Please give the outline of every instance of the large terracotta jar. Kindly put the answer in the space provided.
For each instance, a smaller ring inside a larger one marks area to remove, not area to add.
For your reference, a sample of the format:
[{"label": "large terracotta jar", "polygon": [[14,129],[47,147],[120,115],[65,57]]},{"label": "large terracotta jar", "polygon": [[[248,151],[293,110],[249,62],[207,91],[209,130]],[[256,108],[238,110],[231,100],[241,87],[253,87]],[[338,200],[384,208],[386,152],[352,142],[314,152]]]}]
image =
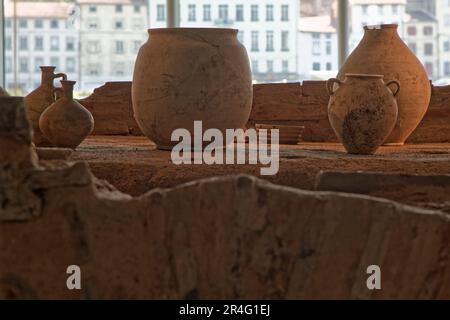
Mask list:
[{"label": "large terracotta jar", "polygon": [[53,89],[55,93],[60,91],[63,95],[47,108],[42,114],[39,121],[40,128],[45,137],[51,142],[53,146],[74,149],[94,130],[94,120],[92,114],[83,106],[77,101],[73,99],[73,88],[76,81],[69,81],[61,80],[62,88]]},{"label": "large terracotta jar", "polygon": [[[346,74],[344,82],[338,79],[330,79],[327,83],[327,88],[330,94],[328,110],[329,120],[332,127],[349,154],[373,154],[389,135],[394,127],[397,119],[398,109],[397,103],[395,97],[400,92],[400,84],[395,79],[384,84],[383,75]],[[392,86],[392,90],[388,86]]]},{"label": "large terracotta jar", "polygon": [[400,82],[402,89],[397,98],[398,106],[398,118],[395,127],[385,143],[393,145],[402,145],[422,120],[427,110],[430,101],[431,93],[431,86],[426,71],[421,63],[398,35],[396,23],[378,26],[366,27],[363,39],[346,61],[339,72],[337,78],[343,81],[346,73],[372,74],[377,74],[384,75],[385,81],[396,79]]},{"label": "large terracotta jar", "polygon": [[237,30],[231,29],[196,28],[168,28],[166,29],[149,29],[149,40],[142,46],[137,57],[133,78],[132,93],[134,116],[143,133],[156,144],[159,149],[171,149],[177,142],[171,141],[172,131],[181,128],[187,129],[193,138],[194,121],[201,120],[203,129],[216,128],[223,132],[227,129],[243,128],[247,122],[250,114],[252,101],[252,83],[248,56],[245,48],[237,39]]},{"label": "large terracotta jar", "polygon": [[34,136],[33,141],[36,146],[50,146],[51,144],[42,134],[39,127],[39,119],[43,111],[54,102],[53,93],[55,88],[53,83],[55,78],[60,78],[67,79],[66,75],[62,73],[55,74],[54,72],[56,67],[52,66],[41,66],[41,85],[24,98],[25,104],[27,108],[27,115],[33,126]]}]

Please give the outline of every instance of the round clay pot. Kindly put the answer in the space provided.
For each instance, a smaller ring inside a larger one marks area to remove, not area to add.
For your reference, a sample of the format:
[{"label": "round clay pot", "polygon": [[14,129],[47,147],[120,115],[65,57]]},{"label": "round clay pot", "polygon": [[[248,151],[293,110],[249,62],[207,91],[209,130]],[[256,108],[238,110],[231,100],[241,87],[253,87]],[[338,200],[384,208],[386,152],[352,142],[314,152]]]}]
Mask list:
[{"label": "round clay pot", "polygon": [[94,130],[94,120],[92,114],[83,106],[77,101],[73,99],[73,87],[76,81],[71,81],[61,80],[62,88],[53,89],[54,93],[62,90],[62,96],[58,99],[43,112],[40,118],[39,123],[40,128],[45,137],[56,147],[74,149]]},{"label": "round clay pot", "polygon": [[[327,81],[327,88],[331,96],[329,102],[328,109],[329,121],[337,136],[349,154],[373,154],[389,135],[394,127],[397,119],[398,109],[397,103],[395,97],[400,91],[400,85],[398,81],[392,80],[385,84],[382,75],[350,74],[346,74],[345,81],[333,78]],[[391,91],[388,86],[396,86],[395,90]],[[335,86],[339,88],[334,91]]]},{"label": "round clay pot", "polygon": [[364,36],[361,42],[348,58],[337,75],[338,79],[343,80],[346,73],[369,74],[377,74],[384,75],[385,81],[396,79],[400,82],[402,89],[397,98],[398,106],[398,118],[395,126],[385,143],[393,145],[403,145],[406,140],[422,120],[428,108],[431,95],[431,86],[426,71],[421,63],[398,35],[396,23],[387,25],[373,26],[374,27],[366,26]]},{"label": "round clay pot", "polygon": [[54,88],[53,82],[55,78],[60,78],[67,79],[66,75],[62,73],[55,74],[54,72],[56,67],[52,66],[41,66],[41,85],[25,97],[25,104],[27,108],[27,115],[33,126],[34,136],[33,140],[36,146],[51,146],[51,143],[43,136],[39,126],[39,119],[43,111],[54,102],[53,93]]},{"label": "round clay pot", "polygon": [[237,39],[237,30],[231,29],[196,28],[149,29],[149,39],[141,48],[138,54],[133,77],[132,94],[134,116],[142,132],[157,145],[159,149],[170,150],[177,142],[171,141],[172,131],[182,128],[187,129],[193,138],[194,121],[202,121],[203,130],[214,128],[221,130],[243,128],[247,122],[250,114],[252,101],[252,82],[248,56],[245,48]]}]

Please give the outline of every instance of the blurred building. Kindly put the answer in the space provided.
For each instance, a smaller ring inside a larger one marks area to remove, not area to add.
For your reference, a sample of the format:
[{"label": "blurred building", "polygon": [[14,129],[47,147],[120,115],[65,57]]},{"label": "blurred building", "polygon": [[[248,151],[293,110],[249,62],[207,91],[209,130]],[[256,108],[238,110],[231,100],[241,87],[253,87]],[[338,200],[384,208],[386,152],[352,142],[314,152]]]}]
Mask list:
[{"label": "blurred building", "polygon": [[81,44],[80,53],[80,65],[78,79],[82,90],[91,90],[104,84],[106,78],[109,81],[130,81],[132,77],[136,55],[140,47],[148,38],[147,31],[149,20],[148,2],[139,0],[76,0],[76,14],[77,28],[79,32],[79,40]]},{"label": "blurred building", "polygon": [[450,78],[450,0],[436,0],[436,17],[438,21],[439,29],[439,61],[439,76],[442,78]]},{"label": "blurred building", "polygon": [[73,9],[73,4],[67,3],[33,2],[18,2],[14,5],[12,1],[5,1],[5,77],[7,90],[20,94],[29,92],[40,85],[41,78],[40,65],[56,65],[58,72],[65,72],[72,80],[77,80],[79,62],[78,49],[78,34],[75,29],[72,17]]},{"label": "blurred building", "polygon": [[[239,30],[239,40],[246,46],[251,62],[253,76],[255,80],[268,82],[297,79],[297,55],[299,47],[297,40],[297,30],[299,15],[299,0],[286,0],[282,1],[264,0],[253,1],[239,0],[181,0],[180,5],[180,27],[199,27],[234,28]],[[164,27],[166,23],[166,0],[149,0],[150,8],[150,24],[151,28]]]},{"label": "blurred building", "polygon": [[371,25],[390,24],[394,23],[399,25],[398,30],[399,34],[403,39],[403,35],[404,28],[403,23],[406,17],[406,0],[349,0],[351,7],[351,26],[349,46],[351,51],[355,48],[362,38],[364,32],[363,27],[367,25]]},{"label": "blurred building", "polygon": [[412,51],[413,51],[425,67],[430,78],[436,80],[439,76],[439,43],[438,41],[439,37],[438,22],[434,15],[422,9],[415,10],[408,10],[405,17],[403,35],[404,33],[404,40]]},{"label": "blurred building", "polygon": [[338,48],[336,28],[332,25],[330,15],[324,15],[325,16],[301,17],[299,24],[298,41],[301,46],[299,53],[299,62],[298,60],[300,78],[307,79],[327,79],[336,75],[338,70]]}]

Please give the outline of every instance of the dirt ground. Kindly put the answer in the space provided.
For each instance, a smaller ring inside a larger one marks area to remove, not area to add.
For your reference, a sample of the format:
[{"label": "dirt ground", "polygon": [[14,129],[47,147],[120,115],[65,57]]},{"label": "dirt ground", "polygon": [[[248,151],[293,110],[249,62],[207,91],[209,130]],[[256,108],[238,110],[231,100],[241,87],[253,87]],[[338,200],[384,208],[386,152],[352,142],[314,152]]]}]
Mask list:
[{"label": "dirt ground", "polygon": [[[277,184],[306,189],[313,189],[317,173],[321,171],[362,171],[433,175],[438,174],[450,174],[450,144],[437,144],[407,145],[400,147],[381,147],[375,156],[362,156],[348,155],[340,144],[306,143],[280,146],[280,166],[278,174],[271,176],[260,176],[260,165],[174,165],[170,158],[170,152],[157,150],[154,144],[145,137],[123,136],[94,136],[89,138],[75,151],[70,160],[87,161],[96,177],[108,181],[122,192],[137,196],[157,187],[172,187],[185,182],[212,176],[246,173],[265,179]],[[384,190],[371,195],[387,198],[409,204],[450,211],[450,187],[428,187],[407,186],[396,190]],[[57,165],[57,161],[42,161],[47,166]]]}]

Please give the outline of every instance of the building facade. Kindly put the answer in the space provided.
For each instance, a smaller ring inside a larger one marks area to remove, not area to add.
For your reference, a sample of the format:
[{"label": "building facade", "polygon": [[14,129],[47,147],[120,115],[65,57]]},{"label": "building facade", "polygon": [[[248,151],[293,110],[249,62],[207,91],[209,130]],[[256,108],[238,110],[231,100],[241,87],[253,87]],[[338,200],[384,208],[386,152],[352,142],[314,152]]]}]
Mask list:
[{"label": "building facade", "polygon": [[439,46],[439,74],[440,78],[450,78],[450,0],[436,0],[436,15],[438,22],[439,34],[438,38]]},{"label": "building facade", "polygon": [[78,35],[72,19],[73,5],[68,3],[26,2],[17,2],[15,6],[8,0],[5,4],[5,71],[6,89],[15,94],[25,94],[36,88],[41,83],[41,73],[39,67],[45,65],[55,65],[58,72],[65,72],[70,79],[76,80],[78,75],[78,48],[79,44]]},{"label": "building facade", "polygon": [[81,44],[80,53],[78,78],[81,90],[90,91],[104,84],[105,80],[112,81],[131,81],[134,68],[134,64],[138,50],[148,37],[147,30],[149,23],[148,2],[139,0],[76,0],[76,14],[77,28],[79,32],[79,40]]},{"label": "building facade", "polygon": [[336,28],[332,25],[330,15],[324,15],[326,16],[302,17],[299,24],[298,41],[301,46],[298,57],[299,75],[300,79],[327,79],[336,75],[338,71],[338,48]]},{"label": "building facade", "polygon": [[[299,0],[282,0],[278,1],[268,0],[249,1],[241,0],[182,0],[180,4],[180,27],[201,27],[234,28],[239,30],[239,40],[246,46],[251,63],[254,80],[263,82],[272,81],[294,80],[297,78],[298,48],[297,28],[299,16]],[[166,0],[148,0],[150,7],[150,27],[155,28],[166,26]]]},{"label": "building facade", "polygon": [[399,34],[403,38],[403,32],[404,28],[403,24],[406,17],[406,0],[350,0],[351,10],[351,27],[349,45],[350,52],[358,45],[364,33],[364,26],[371,25],[390,24],[394,23],[399,25],[398,30]]},{"label": "building facade", "polygon": [[407,11],[406,18],[404,22],[403,39],[423,64],[430,78],[431,79],[435,80],[439,78],[439,36],[438,23],[436,19],[432,14],[420,9],[416,10]]}]

